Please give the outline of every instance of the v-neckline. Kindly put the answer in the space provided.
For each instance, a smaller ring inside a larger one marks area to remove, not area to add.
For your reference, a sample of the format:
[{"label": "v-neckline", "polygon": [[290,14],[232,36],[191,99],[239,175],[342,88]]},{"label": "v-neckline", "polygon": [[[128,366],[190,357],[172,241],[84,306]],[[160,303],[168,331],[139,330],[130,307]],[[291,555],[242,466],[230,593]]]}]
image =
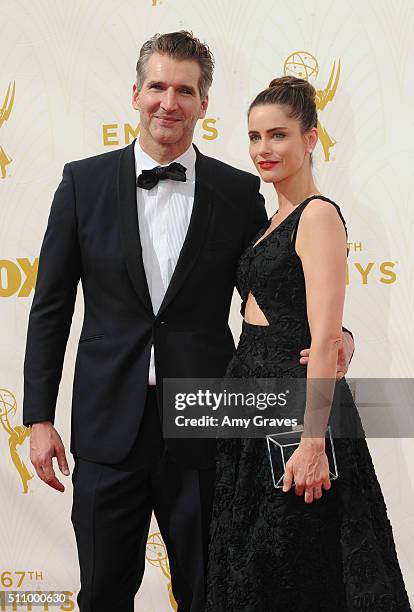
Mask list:
[{"label": "v-neckline", "polygon": [[307,201],[321,196],[321,194],[315,194],[310,196],[304,200],[293,209],[272,231],[265,235],[267,230],[271,224],[273,217],[278,214],[279,210],[275,212],[273,216],[269,219],[269,223],[267,228],[265,232],[262,236],[252,247],[254,249],[260,244],[264,241],[276,231],[295,211]]}]

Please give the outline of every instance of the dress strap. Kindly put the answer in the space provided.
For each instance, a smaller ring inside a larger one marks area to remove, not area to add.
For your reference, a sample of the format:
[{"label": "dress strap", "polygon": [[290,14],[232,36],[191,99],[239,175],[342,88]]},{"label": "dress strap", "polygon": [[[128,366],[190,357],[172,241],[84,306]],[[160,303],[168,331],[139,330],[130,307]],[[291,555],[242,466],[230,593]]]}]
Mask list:
[{"label": "dress strap", "polygon": [[345,228],[346,235],[348,238],[348,234],[345,220],[338,205],[334,201],[330,199],[325,196],[319,195],[312,195],[299,205],[301,208],[299,216],[295,219],[295,223],[293,231],[291,235],[291,240],[294,247],[295,245],[296,237],[299,223],[301,215],[303,211],[309,202],[314,199],[320,199],[331,203],[336,209],[343,223]]}]

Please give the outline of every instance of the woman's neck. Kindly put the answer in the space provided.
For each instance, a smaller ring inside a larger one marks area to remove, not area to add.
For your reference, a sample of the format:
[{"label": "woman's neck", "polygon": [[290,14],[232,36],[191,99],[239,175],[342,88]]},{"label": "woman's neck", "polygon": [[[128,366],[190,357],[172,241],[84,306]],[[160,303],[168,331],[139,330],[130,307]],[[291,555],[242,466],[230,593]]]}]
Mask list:
[{"label": "woman's neck", "polygon": [[277,195],[278,205],[278,209],[281,215],[288,214],[294,208],[307,198],[313,195],[319,195],[321,194],[319,190],[316,186],[313,180],[301,183],[297,181],[288,185],[283,185],[280,183],[274,184]]}]

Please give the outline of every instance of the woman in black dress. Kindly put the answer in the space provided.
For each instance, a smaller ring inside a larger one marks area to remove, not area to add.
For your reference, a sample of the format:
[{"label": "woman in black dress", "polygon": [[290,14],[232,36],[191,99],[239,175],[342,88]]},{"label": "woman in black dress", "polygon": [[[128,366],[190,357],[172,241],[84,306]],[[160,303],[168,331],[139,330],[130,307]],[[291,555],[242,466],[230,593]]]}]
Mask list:
[{"label": "woman in black dress", "polygon": [[[254,239],[239,261],[238,282],[242,296],[243,329],[237,350],[225,375],[232,378],[256,378],[281,377],[331,380],[349,419],[363,435],[334,439],[339,478],[330,481],[324,437],[312,430],[316,413],[308,394],[303,409],[305,434],[286,465],[283,490],[274,488],[265,438],[219,439],[208,573],[206,611],[211,612],[327,612],[340,611],[405,612],[411,610],[397,558],[391,526],[356,408],[345,379],[335,382],[338,345],[340,340],[346,280],[347,237],[345,223],[338,206],[330,199],[320,194],[313,180],[311,153],[317,142],[317,117],[314,88],[305,80],[287,76],[275,80],[254,99],[249,110],[250,155],[263,180],[274,184],[279,204],[278,211]],[[318,413],[318,432],[324,431],[332,416],[330,402],[327,411]],[[312,347],[307,365],[297,363],[302,346]]]}]

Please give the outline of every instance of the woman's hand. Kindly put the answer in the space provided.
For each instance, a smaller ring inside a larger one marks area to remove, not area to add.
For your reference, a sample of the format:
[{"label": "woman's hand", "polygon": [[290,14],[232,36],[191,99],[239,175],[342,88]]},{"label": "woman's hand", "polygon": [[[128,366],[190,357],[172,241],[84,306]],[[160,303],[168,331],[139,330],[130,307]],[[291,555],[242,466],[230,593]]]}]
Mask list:
[{"label": "woman's hand", "polygon": [[325,440],[318,438],[312,438],[304,437],[301,441],[298,447],[287,462],[283,482],[283,493],[290,490],[294,481],[296,495],[301,496],[305,491],[304,503],[312,503],[314,499],[317,500],[322,497],[322,488],[328,491],[331,487],[331,483],[329,477],[329,468],[328,459],[325,452]]}]

